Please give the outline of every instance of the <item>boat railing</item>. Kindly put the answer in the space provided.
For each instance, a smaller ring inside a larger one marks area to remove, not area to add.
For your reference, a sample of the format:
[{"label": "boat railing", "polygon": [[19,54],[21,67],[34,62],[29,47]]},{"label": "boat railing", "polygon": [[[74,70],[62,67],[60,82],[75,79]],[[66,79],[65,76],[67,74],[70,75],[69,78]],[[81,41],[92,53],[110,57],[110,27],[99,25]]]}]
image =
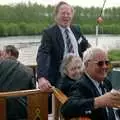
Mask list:
[{"label": "boat railing", "polygon": [[35,89],[31,90],[22,90],[18,91],[6,92],[0,92],[0,120],[7,120],[6,115],[7,117],[6,113],[7,109],[6,106],[6,102],[7,98],[13,96],[11,97],[26,96],[27,98],[27,120],[48,120],[48,93],[44,92],[42,92],[38,89]]}]

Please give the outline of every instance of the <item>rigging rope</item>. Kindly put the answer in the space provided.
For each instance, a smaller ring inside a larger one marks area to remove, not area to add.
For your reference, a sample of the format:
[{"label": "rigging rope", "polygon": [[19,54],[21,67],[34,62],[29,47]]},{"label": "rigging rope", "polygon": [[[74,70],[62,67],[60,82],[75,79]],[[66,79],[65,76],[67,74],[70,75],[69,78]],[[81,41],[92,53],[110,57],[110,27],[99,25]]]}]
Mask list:
[{"label": "rigging rope", "polygon": [[104,7],[106,2],[106,0],[104,0],[104,2],[101,10],[100,13],[99,17],[101,17],[103,12]]}]

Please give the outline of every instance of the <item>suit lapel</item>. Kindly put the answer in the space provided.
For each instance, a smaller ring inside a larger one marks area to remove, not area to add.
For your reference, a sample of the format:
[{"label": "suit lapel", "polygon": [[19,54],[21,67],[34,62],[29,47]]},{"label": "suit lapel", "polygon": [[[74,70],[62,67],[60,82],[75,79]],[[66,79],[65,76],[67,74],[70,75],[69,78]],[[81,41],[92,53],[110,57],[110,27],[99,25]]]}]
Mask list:
[{"label": "suit lapel", "polygon": [[77,31],[77,30],[74,26],[70,26],[71,29],[77,41],[78,41],[78,40],[80,36],[80,31]]},{"label": "suit lapel", "polygon": [[[63,56],[65,47],[63,37],[59,27],[56,25],[55,25],[54,29],[55,27],[54,31],[55,29],[54,34],[54,39],[55,37],[57,44],[58,42],[58,46],[60,53],[60,55]],[[70,26],[71,29],[77,41],[78,41],[78,40],[80,36],[80,31],[77,30],[76,27],[72,26]]]},{"label": "suit lapel", "polygon": [[[100,94],[98,90],[94,84],[87,75],[85,75],[86,79],[84,80],[86,80],[88,85],[92,91],[93,92],[95,96],[100,96]],[[91,89],[91,88],[92,88],[93,89]]]},{"label": "suit lapel", "polygon": [[55,33],[56,37],[56,41],[58,42],[60,52],[62,55],[63,56],[64,51],[65,47],[64,42],[61,31],[60,30],[58,26],[56,24],[55,31],[56,35]]},{"label": "suit lapel", "polygon": [[[64,42],[61,31],[60,30],[58,26],[56,24],[55,27],[55,34],[56,32],[55,36],[56,34],[56,39],[60,48],[62,50],[62,54],[64,51],[64,46],[65,48]],[[80,35],[76,29],[74,28],[76,27],[70,26],[71,29],[77,41],[79,39]]]}]

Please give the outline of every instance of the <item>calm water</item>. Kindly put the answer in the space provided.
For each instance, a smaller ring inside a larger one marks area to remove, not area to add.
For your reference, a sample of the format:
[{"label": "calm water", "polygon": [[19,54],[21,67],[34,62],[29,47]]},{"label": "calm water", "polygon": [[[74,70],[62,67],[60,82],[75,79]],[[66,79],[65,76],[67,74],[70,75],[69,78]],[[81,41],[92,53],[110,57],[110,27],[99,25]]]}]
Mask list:
[{"label": "calm water", "polygon": [[[0,48],[3,49],[1,48],[5,45],[12,44],[14,45],[19,49],[20,53],[19,60],[23,63],[27,65],[36,64],[36,56],[38,48],[40,44],[41,38],[41,36],[20,36],[18,37],[0,37]],[[99,35],[96,39],[96,36],[94,35],[85,35],[89,42],[94,46],[96,45],[96,40],[98,37],[97,43],[98,45],[103,47],[107,49],[109,49],[120,48],[120,35]]]}]

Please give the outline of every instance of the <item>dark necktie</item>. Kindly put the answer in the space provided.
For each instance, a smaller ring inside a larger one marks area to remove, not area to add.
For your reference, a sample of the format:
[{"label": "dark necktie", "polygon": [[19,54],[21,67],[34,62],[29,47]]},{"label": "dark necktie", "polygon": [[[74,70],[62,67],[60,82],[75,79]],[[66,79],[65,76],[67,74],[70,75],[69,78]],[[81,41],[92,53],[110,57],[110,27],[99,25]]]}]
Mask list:
[{"label": "dark necktie", "polygon": [[101,90],[102,94],[102,95],[106,93],[105,92],[104,86],[101,82],[99,85],[99,86]]},{"label": "dark necktie", "polygon": [[[106,108],[108,109],[108,113],[107,114],[108,120],[115,120],[115,115],[112,108]],[[99,86],[101,89],[102,95],[105,94],[105,88],[103,84],[101,83],[100,82]]]},{"label": "dark necktie", "polygon": [[67,53],[74,53],[73,45],[72,45],[70,37],[68,33],[69,33],[69,30],[67,29],[65,29],[65,35],[66,41]]}]

